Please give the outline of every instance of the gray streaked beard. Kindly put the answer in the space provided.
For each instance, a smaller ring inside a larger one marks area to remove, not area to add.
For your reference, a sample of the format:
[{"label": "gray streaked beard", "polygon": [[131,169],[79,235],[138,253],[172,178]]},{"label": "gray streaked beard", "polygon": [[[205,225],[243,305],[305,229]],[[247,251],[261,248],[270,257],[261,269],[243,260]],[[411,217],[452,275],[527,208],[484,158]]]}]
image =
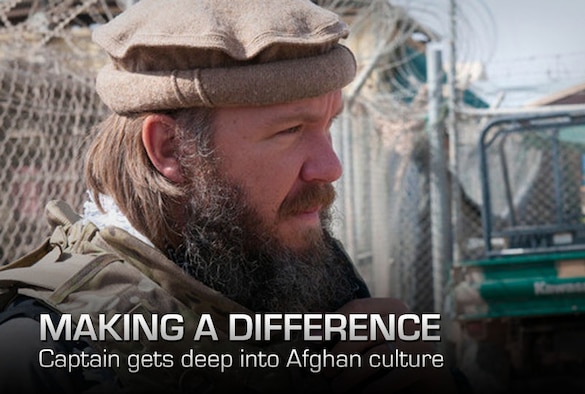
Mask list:
[{"label": "gray streaked beard", "polygon": [[[337,254],[329,229],[330,220],[328,210],[321,216],[322,230],[307,236],[307,247],[298,252],[286,247],[272,235],[274,231],[259,220],[259,214],[249,206],[247,197],[242,188],[217,173],[210,164],[198,165],[188,192],[190,197],[187,206],[187,219],[183,232],[183,245],[174,253],[184,270],[203,283],[255,312],[322,312],[333,311],[355,297],[357,286],[351,266]],[[318,191],[313,190],[309,195],[317,195]]]}]

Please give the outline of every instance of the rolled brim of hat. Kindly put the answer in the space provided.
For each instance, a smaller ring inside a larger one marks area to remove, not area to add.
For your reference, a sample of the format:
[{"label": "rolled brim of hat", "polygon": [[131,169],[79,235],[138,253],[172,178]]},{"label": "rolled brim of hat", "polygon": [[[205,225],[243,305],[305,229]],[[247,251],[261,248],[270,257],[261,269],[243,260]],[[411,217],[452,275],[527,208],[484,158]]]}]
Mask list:
[{"label": "rolled brim of hat", "polygon": [[97,74],[96,88],[98,93],[107,106],[117,113],[128,113],[196,107],[220,107],[266,105],[284,103],[317,96],[342,88],[351,82],[355,76],[356,70],[355,58],[350,50],[341,44],[335,44],[332,49],[324,53],[313,56],[256,64],[248,64],[219,68],[203,68],[192,70],[183,70],[148,72],[134,72],[118,69],[112,64],[105,67]]}]

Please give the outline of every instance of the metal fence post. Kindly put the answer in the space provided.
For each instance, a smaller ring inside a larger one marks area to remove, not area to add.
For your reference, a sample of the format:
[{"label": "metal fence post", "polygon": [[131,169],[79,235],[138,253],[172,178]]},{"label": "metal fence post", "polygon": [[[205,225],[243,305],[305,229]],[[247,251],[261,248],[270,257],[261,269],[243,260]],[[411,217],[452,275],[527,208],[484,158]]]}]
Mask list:
[{"label": "metal fence post", "polygon": [[435,312],[441,312],[444,295],[445,274],[444,270],[445,264],[449,261],[450,249],[450,233],[449,196],[447,190],[447,181],[445,161],[443,130],[441,116],[442,94],[442,78],[443,74],[442,67],[441,46],[433,43],[428,45],[426,54],[427,58],[428,104],[428,119],[427,128],[429,134],[430,152],[430,203],[431,219],[433,290]]}]

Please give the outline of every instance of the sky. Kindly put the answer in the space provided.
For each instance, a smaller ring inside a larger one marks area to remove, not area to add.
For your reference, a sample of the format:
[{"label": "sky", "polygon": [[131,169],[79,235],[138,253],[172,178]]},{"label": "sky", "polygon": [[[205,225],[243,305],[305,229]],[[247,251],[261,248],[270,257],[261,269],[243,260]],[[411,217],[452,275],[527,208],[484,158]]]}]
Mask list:
[{"label": "sky", "polygon": [[[500,107],[512,107],[526,104],[568,87],[585,83],[585,0],[457,0],[457,60],[463,62],[473,62],[481,64],[484,70],[482,80],[474,82],[474,89],[492,105],[498,101],[498,97],[503,97]],[[400,3],[410,9],[411,13],[446,37],[449,33],[449,0],[390,0],[394,4]]]}]

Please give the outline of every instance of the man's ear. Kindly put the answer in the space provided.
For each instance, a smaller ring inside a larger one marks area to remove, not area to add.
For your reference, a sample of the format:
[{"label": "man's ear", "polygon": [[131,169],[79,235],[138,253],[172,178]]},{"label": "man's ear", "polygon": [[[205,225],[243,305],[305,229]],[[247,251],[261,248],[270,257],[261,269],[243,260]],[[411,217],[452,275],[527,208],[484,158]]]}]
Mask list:
[{"label": "man's ear", "polygon": [[159,114],[153,114],[147,116],[143,122],[142,129],[142,139],[146,152],[155,168],[163,175],[170,180],[177,183],[181,183],[183,179],[176,152],[178,143],[176,134],[175,121],[171,117]]}]

